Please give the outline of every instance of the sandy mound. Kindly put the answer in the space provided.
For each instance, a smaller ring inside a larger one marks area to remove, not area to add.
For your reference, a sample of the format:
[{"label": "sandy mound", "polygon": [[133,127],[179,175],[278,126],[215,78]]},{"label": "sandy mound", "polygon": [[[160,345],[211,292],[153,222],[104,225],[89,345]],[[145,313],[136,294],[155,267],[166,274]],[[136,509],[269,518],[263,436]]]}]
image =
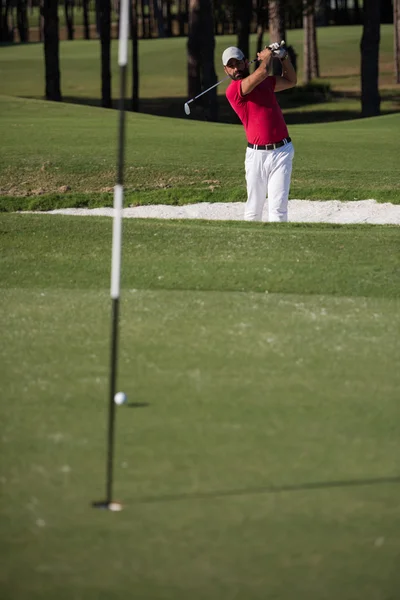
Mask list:
[{"label": "sandy mound", "polygon": [[[349,223],[392,224],[400,225],[400,205],[394,205],[390,203],[378,203],[374,200],[369,200],[346,202],[336,201],[324,201],[290,200],[289,205],[289,222],[320,222],[344,224]],[[244,203],[238,203],[203,203],[180,206],[156,205],[125,208],[123,212],[124,217],[131,218],[187,219],[226,220],[243,220]],[[49,214],[61,214],[83,216],[113,216],[113,208],[97,208],[95,209],[60,209],[49,211]],[[267,211],[265,210],[263,220],[267,221]]]}]

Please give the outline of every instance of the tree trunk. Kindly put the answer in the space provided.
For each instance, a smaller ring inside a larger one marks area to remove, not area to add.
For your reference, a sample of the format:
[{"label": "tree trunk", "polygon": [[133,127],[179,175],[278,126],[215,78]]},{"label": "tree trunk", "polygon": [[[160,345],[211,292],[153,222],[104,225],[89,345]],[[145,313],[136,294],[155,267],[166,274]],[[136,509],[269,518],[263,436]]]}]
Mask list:
[{"label": "tree trunk", "polygon": [[285,15],[285,0],[269,0],[268,6],[269,20],[269,33],[270,43],[281,42],[282,40],[286,40]]},{"label": "tree trunk", "polygon": [[311,30],[310,38],[311,70],[311,77],[316,78],[320,77],[319,61],[319,57],[317,41],[317,32],[315,14],[315,5],[311,5],[311,10],[310,22]]},{"label": "tree trunk", "polygon": [[84,35],[86,40],[90,40],[90,35],[89,14],[89,0],[83,0],[83,11],[84,31]]},{"label": "tree trunk", "polygon": [[171,0],[164,0],[165,21],[166,23],[166,36],[168,37],[172,37],[172,25],[171,4]]},{"label": "tree trunk", "polygon": [[393,0],[394,26],[394,54],[395,76],[395,80],[398,85],[400,82],[400,0]]},{"label": "tree trunk", "polygon": [[98,8],[98,13],[100,32],[101,54],[101,106],[107,108],[112,108],[111,87],[111,74],[110,61],[111,39],[111,5],[110,0],[97,0]]},{"label": "tree trunk", "polygon": [[[286,41],[285,12],[285,0],[270,0],[268,4],[269,37],[270,43],[278,42],[279,44],[282,40]],[[273,58],[272,67],[271,71],[273,75],[280,76],[282,72],[282,65],[280,60],[276,58]]]},{"label": "tree trunk", "polygon": [[185,34],[185,23],[187,19],[186,2],[186,0],[180,0],[179,3],[179,36],[183,37]]},{"label": "tree trunk", "polygon": [[58,4],[58,0],[43,0],[43,8],[44,34],[44,47],[45,69],[45,95],[47,100],[58,101],[62,100],[60,85],[59,52],[59,33]]},{"label": "tree trunk", "polygon": [[73,11],[73,1],[71,0],[64,0],[64,4],[65,20],[66,23],[68,40],[73,40],[74,38],[74,34]]},{"label": "tree trunk", "polygon": [[312,78],[312,19],[310,14],[309,7],[307,0],[303,0],[303,82],[305,85],[309,84]]},{"label": "tree trunk", "polygon": [[[157,25],[158,37],[161,38],[165,37],[163,9],[161,0],[153,0],[153,19]],[[161,1],[161,6],[160,4]]]},{"label": "tree trunk", "polygon": [[359,4],[359,0],[354,0],[354,9],[353,24],[357,24],[357,25],[361,24],[361,13]]},{"label": "tree trunk", "polygon": [[[188,58],[188,97],[192,98],[200,93],[202,89],[207,89],[215,84],[217,80],[214,64],[214,55],[215,45],[212,4],[212,0],[190,0],[189,5],[189,29],[187,46]],[[216,87],[208,93],[201,97],[201,104],[205,109],[206,118],[215,122],[218,118],[218,108]]]},{"label": "tree trunk", "polygon": [[314,0],[303,0],[303,12],[304,60],[304,83],[308,84],[312,79],[320,76],[319,67],[319,57],[317,43],[315,8],[315,4]]},{"label": "tree trunk", "polygon": [[[142,37],[147,39],[152,37],[150,18],[150,13],[149,0],[141,0],[141,5],[142,27]],[[158,4],[159,0],[153,0],[154,4],[154,11],[158,10]]]},{"label": "tree trunk", "polygon": [[[392,0],[381,0],[380,22],[383,23],[387,24],[391,24],[393,15]],[[393,0],[394,3],[395,0]]]},{"label": "tree trunk", "polygon": [[21,43],[25,43],[29,41],[29,30],[28,19],[27,4],[27,0],[17,0],[17,26]]},{"label": "tree trunk", "polygon": [[138,34],[137,11],[137,0],[132,0],[131,9],[131,17],[130,21],[131,25],[132,51],[132,93],[131,110],[135,112],[139,112],[139,66],[138,43]]},{"label": "tree trunk", "polygon": [[363,117],[368,117],[380,115],[380,99],[378,77],[379,79],[379,56],[380,34],[380,0],[364,0],[364,19],[363,32],[360,46],[361,52],[361,113]]},{"label": "tree trunk", "polygon": [[[268,20],[268,7],[265,6],[265,0],[257,0],[257,26],[256,30],[257,38],[256,53],[258,53],[262,50],[263,46],[263,34],[266,24]],[[255,64],[255,69],[258,67],[259,63],[258,60]]]},{"label": "tree trunk", "polygon": [[[316,26],[322,26],[324,27],[328,25],[327,5],[326,0],[316,0],[315,7],[315,16]],[[359,0],[355,0],[356,3]]]},{"label": "tree trunk", "polygon": [[38,24],[39,36],[39,40],[41,43],[44,39],[44,27],[43,8],[43,0],[40,0],[39,11]]},{"label": "tree trunk", "polygon": [[246,58],[249,58],[249,40],[250,30],[252,15],[252,0],[239,0],[237,8],[237,47],[241,49],[244,54]]},{"label": "tree trunk", "polygon": [[334,24],[337,25],[341,24],[341,15],[340,11],[339,4],[338,0],[335,0],[334,2],[335,6],[334,15]]},{"label": "tree trunk", "polygon": [[11,8],[11,0],[6,0],[5,4],[0,3],[1,13],[1,22],[0,37],[0,41],[7,42],[12,41],[13,36],[9,26],[9,13]]}]

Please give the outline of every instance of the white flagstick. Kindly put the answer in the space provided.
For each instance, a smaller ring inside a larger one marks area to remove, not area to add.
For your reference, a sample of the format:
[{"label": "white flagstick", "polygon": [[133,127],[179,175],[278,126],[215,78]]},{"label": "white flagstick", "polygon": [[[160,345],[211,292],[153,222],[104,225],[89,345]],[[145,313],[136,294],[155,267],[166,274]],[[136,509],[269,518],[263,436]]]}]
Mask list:
[{"label": "white flagstick", "polygon": [[93,503],[95,507],[104,508],[114,511],[121,510],[122,505],[112,500],[114,439],[115,423],[115,403],[117,368],[120,285],[122,236],[123,182],[124,164],[126,73],[127,68],[129,21],[129,0],[121,0],[120,9],[120,21],[118,62],[120,69],[119,127],[117,170],[117,180],[114,190],[114,204],[112,250],[111,280],[112,319],[111,342],[110,371],[109,406],[108,438],[106,479],[106,497],[105,501]]}]

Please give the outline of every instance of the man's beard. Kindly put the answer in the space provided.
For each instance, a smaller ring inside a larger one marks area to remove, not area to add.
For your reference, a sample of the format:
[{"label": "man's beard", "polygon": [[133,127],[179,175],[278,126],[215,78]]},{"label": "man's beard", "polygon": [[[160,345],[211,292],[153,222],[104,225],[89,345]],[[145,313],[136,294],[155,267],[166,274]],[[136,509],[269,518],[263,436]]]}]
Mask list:
[{"label": "man's beard", "polygon": [[249,76],[249,71],[248,67],[246,67],[240,71],[237,71],[235,75],[232,75],[230,76],[232,80],[240,80],[245,78]]}]

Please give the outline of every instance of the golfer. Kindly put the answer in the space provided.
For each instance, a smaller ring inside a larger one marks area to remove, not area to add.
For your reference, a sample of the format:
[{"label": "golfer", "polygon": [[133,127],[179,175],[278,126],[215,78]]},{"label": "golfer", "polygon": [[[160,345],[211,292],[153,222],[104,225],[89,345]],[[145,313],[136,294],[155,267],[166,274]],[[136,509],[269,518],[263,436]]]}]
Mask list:
[{"label": "golfer", "polygon": [[[256,54],[260,62],[259,67],[251,74],[249,73],[248,62],[239,48],[229,47],[223,52],[222,59],[225,71],[232,80],[226,91],[226,97],[243,124],[248,142],[245,160],[247,195],[244,218],[249,221],[261,221],[265,199],[268,195],[269,221],[280,222],[287,222],[287,209],[294,150],[281,110],[274,93],[296,86],[297,76],[286,49],[280,44],[276,43]],[[282,77],[269,76],[268,72],[273,56],[279,57],[282,65]]]}]

